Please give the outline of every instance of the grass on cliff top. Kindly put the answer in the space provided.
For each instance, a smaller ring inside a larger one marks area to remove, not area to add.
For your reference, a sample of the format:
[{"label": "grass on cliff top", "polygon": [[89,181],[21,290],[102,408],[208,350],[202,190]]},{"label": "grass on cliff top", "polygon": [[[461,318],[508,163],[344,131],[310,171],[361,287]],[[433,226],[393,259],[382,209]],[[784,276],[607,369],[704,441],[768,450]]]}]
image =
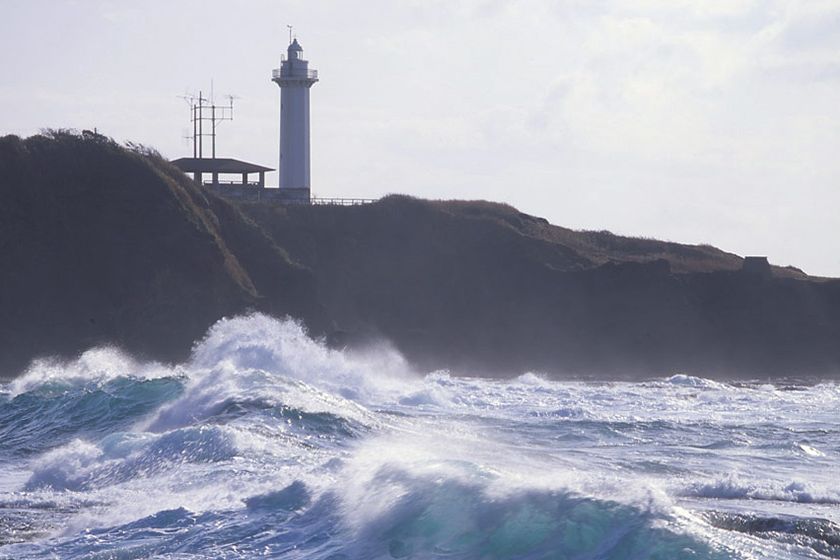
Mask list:
[{"label": "grass on cliff top", "polygon": [[[607,231],[575,230],[551,224],[546,219],[525,214],[510,205],[482,200],[426,200],[400,195],[391,195],[384,198],[383,202],[410,204],[426,204],[435,209],[457,216],[494,221],[517,230],[520,234],[547,242],[559,244],[572,249],[596,264],[665,260],[669,262],[672,271],[676,273],[726,271],[736,271],[742,268],[743,258],[707,244],[685,244],[642,237],[623,236]],[[796,268],[773,266],[774,274],[779,277],[808,278],[807,274]]]}]

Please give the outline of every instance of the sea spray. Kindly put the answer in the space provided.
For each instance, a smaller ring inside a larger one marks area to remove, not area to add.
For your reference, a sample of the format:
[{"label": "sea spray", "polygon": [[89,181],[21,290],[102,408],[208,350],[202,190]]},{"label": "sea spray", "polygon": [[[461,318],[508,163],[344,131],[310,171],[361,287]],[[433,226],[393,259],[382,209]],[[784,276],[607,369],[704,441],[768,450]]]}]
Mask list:
[{"label": "sea spray", "polygon": [[530,372],[504,380],[456,377],[444,372],[416,373],[387,345],[360,353],[333,350],[307,336],[301,325],[257,314],[220,321],[195,345],[190,361],[174,366],[138,362],[112,348],[94,349],[71,361],[39,360],[20,378],[0,390],[0,558],[383,558],[838,558],[835,480],[840,443],[836,420],[840,389],[829,383],[784,390],[770,384],[729,384],[681,374],[639,383],[559,382]]}]

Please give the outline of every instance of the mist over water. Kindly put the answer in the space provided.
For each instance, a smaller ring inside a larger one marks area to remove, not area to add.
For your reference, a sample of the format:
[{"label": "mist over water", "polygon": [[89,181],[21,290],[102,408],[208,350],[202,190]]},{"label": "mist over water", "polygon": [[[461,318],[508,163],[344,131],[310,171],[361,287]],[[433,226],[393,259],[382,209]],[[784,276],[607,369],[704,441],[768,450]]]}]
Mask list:
[{"label": "mist over water", "polygon": [[195,346],[191,360],[176,367],[137,362],[111,348],[92,349],[73,362],[38,361],[22,377],[0,386],[0,558],[295,558],[334,559],[381,558],[558,558],[563,559],[840,558],[840,427],[840,386],[830,383],[808,386],[722,383],[685,375],[634,383],[555,382],[530,373],[507,381],[453,377],[444,372],[413,373],[398,354],[384,346],[361,355],[331,350],[310,339],[297,323],[254,315],[221,321]]}]

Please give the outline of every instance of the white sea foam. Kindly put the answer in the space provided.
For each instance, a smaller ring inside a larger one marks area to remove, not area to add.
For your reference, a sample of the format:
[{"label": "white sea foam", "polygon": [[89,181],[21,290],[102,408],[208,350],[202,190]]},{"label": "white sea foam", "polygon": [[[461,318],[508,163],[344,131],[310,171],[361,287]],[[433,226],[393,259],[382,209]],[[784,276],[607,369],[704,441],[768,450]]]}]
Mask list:
[{"label": "white sea foam", "polygon": [[724,389],[728,387],[727,385],[713,380],[686,374],[675,374],[667,379],[667,382],[673,385],[699,388],[710,389]]},{"label": "white sea foam", "polygon": [[139,363],[127,354],[114,347],[97,347],[82,353],[78,358],[71,360],[64,360],[48,357],[34,360],[24,373],[9,384],[8,389],[11,395],[15,396],[52,383],[61,386],[95,383],[100,383],[119,378],[151,379],[178,375],[178,371],[157,362]]},{"label": "white sea foam", "polygon": [[299,380],[345,398],[364,403],[374,402],[383,395],[399,390],[414,375],[401,355],[383,343],[364,352],[347,353],[328,349],[323,343],[311,339],[299,323],[291,320],[277,320],[262,314],[222,320],[212,327],[207,335],[195,348],[188,367],[195,372],[210,371],[222,365],[230,365],[234,371],[260,370],[275,376]]},{"label": "white sea foam", "polygon": [[681,492],[684,496],[719,499],[739,499],[766,500],[815,504],[840,504],[840,491],[817,483],[801,480],[783,481],[764,478],[760,479],[752,479],[730,474],[726,476],[710,480],[693,482],[687,485]]},{"label": "white sea foam", "polygon": [[[726,502],[729,509],[760,500],[765,511],[780,502],[786,515],[810,515],[810,509],[840,504],[830,472],[836,468],[838,387],[830,383],[785,392],[771,385],[739,386],[683,375],[641,383],[560,382],[529,373],[507,381],[456,377],[442,371],[417,376],[387,344],[360,354],[336,351],[307,336],[301,325],[257,314],[220,321],[194,349],[191,360],[174,368],[138,363],[114,349],[96,349],[71,362],[39,361],[7,391],[28,398],[0,401],[0,412],[19,424],[10,453],[0,459],[17,467],[0,471],[0,523],[39,524],[36,512],[46,511],[42,534],[27,544],[0,544],[0,558],[101,557],[154,553],[161,557],[432,558],[539,558],[554,555],[585,558],[808,558],[805,548],[715,526],[691,509],[696,502]],[[167,376],[151,410],[122,401],[151,394],[140,390],[109,394],[108,382],[124,378],[147,379]],[[55,418],[89,411],[90,403],[120,404],[111,430],[102,414],[90,429],[72,423],[56,428]],[[63,390],[74,385],[99,387],[106,396],[75,409],[88,392]],[[39,410],[52,409],[51,423],[39,424]],[[34,444],[49,436],[56,443],[46,452]],[[24,518],[6,520],[7,503]]]},{"label": "white sea foam", "polygon": [[189,378],[185,393],[181,398],[162,409],[142,427],[154,431],[163,431],[206,420],[231,403],[255,402],[268,406],[286,405],[306,412],[327,412],[365,422],[372,418],[364,406],[388,400],[403,390],[406,384],[419,381],[410,371],[402,357],[388,348],[351,355],[328,349],[325,345],[308,337],[300,324],[291,320],[279,321],[259,314],[222,320],[212,328],[205,339],[195,347],[192,358],[183,368]]}]

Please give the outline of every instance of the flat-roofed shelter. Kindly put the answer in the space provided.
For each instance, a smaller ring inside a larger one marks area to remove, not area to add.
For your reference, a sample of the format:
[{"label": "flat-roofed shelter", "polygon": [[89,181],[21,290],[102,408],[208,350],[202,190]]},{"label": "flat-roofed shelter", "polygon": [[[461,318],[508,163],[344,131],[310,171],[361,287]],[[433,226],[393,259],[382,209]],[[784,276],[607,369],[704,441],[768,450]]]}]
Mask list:
[{"label": "flat-roofed shelter", "polygon": [[[265,188],[265,173],[274,169],[231,158],[179,158],[170,162],[186,173],[191,173],[197,184],[204,184],[203,175],[208,172],[211,176],[209,184],[220,185],[219,175],[238,175],[242,180],[230,180],[223,183],[238,186],[249,186],[261,188]],[[249,182],[248,176],[254,173],[258,174],[258,182]]]}]

